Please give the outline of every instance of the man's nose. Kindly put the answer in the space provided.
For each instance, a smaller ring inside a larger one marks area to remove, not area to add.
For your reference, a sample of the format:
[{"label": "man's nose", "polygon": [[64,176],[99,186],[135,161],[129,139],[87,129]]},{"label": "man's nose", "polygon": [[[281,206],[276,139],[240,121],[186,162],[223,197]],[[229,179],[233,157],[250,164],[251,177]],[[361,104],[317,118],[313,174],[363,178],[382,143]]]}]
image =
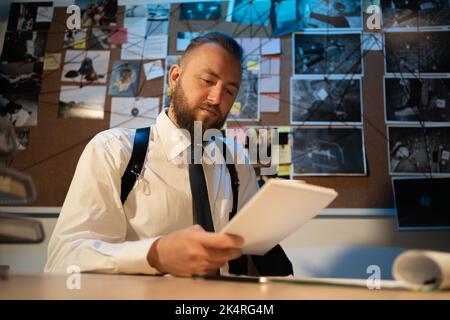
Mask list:
[{"label": "man's nose", "polygon": [[217,84],[214,86],[210,87],[209,93],[208,96],[208,102],[215,105],[220,105],[221,103],[221,101],[224,90],[223,86],[219,85],[221,84]]}]

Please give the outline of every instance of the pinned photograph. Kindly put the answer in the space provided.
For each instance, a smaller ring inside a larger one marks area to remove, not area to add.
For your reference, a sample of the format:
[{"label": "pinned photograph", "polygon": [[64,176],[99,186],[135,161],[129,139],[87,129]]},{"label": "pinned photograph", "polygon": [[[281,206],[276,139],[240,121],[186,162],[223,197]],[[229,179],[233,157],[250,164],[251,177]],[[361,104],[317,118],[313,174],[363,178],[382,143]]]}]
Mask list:
[{"label": "pinned photograph", "polygon": [[331,175],[346,176],[360,175],[362,176],[367,174],[363,134],[363,128],[329,128],[297,128],[293,130],[293,148],[292,153],[293,175],[312,176],[327,176]]},{"label": "pinned photograph", "polygon": [[138,18],[147,17],[147,8],[143,5],[139,5],[136,4],[132,5],[127,5],[125,11],[125,17],[130,18]]},{"label": "pinned photograph", "polygon": [[205,31],[203,32],[178,32],[177,35],[176,50],[179,51],[185,51],[188,46],[193,39],[209,32],[211,31]]},{"label": "pinned photograph", "polygon": [[181,3],[180,8],[180,20],[214,20],[222,18],[221,5],[221,1],[214,1],[212,2],[199,2],[185,3]]},{"label": "pinned photograph", "polygon": [[147,5],[147,16],[149,20],[162,21],[166,21],[169,19],[170,9],[170,3],[150,3],[148,4]]},{"label": "pinned photograph", "polygon": [[25,128],[23,129],[17,129],[15,130],[17,145],[17,150],[22,151],[27,149],[29,144],[30,136],[30,130],[29,128]]},{"label": "pinned photograph", "polygon": [[47,32],[6,32],[1,59],[2,61],[11,62],[43,62],[47,40]]},{"label": "pinned photograph", "polygon": [[12,125],[16,127],[31,126],[36,126],[37,124],[38,94],[9,95],[5,94],[0,94],[0,116],[5,119],[9,121]]},{"label": "pinned photograph", "polygon": [[155,4],[151,3],[147,5],[147,17],[146,36],[155,36],[168,35],[168,31],[169,21],[168,23],[170,12],[170,3],[159,3]]},{"label": "pinned photograph", "polygon": [[91,49],[109,49],[116,46],[112,46],[110,42],[110,35],[111,31],[110,29],[95,28],[91,30],[88,47]]},{"label": "pinned photograph", "polygon": [[316,79],[305,79],[291,78],[291,124],[362,124],[362,98],[361,79],[333,78],[326,78],[319,77]]},{"label": "pinned photograph", "polygon": [[114,61],[112,67],[111,78],[109,88],[109,95],[114,96],[131,97],[135,97],[138,93],[141,70],[141,63],[118,61]]},{"label": "pinned photograph", "polygon": [[272,36],[280,36],[287,35],[293,32],[308,30],[326,30],[330,29],[349,30],[361,30],[362,26],[361,0],[334,0],[330,1],[314,0],[285,0],[283,1],[272,1],[272,12],[271,16],[272,32]]},{"label": "pinned photograph", "polygon": [[255,0],[251,1],[245,0],[231,0],[229,3],[227,17],[226,21],[230,22],[234,22],[240,24],[247,24],[264,26],[268,26],[271,5],[271,1],[265,0]]},{"label": "pinned photograph", "polygon": [[415,175],[419,174],[430,175],[448,175],[450,172],[450,127],[428,127],[416,126],[414,127],[388,127],[389,143],[389,160],[390,174],[401,175]]},{"label": "pinned photograph", "polygon": [[450,52],[450,31],[443,31],[439,32],[385,32],[385,51],[386,73],[422,73],[420,74],[450,73],[450,61],[448,58],[448,52]]},{"label": "pinned photograph", "polygon": [[112,26],[116,25],[117,14],[118,6],[118,0],[75,0],[74,4],[79,6],[81,9],[81,24],[83,28],[97,27],[106,26]]},{"label": "pinned photograph", "polygon": [[61,80],[66,82],[79,83],[99,83],[103,84],[106,83],[107,77],[110,53],[109,51],[87,51],[67,50],[66,52],[64,65]]},{"label": "pinned photograph", "polygon": [[446,27],[450,24],[450,2],[447,0],[423,0],[409,1],[387,0],[381,1],[381,5],[383,20],[383,25],[384,29],[418,29],[416,28],[430,29]]},{"label": "pinned photograph", "polygon": [[42,63],[22,63],[18,63],[0,64],[0,94],[10,94],[14,95],[27,94],[35,95],[39,94],[41,87],[41,77],[43,65]]},{"label": "pinned photograph", "polygon": [[19,31],[23,32],[36,31],[48,31],[50,27],[50,24],[52,16],[48,16],[52,13],[53,2],[24,2],[19,3],[12,3],[10,8],[7,29],[9,31]]},{"label": "pinned photograph", "polygon": [[338,74],[342,75],[349,74],[362,74],[362,58],[361,37],[360,33],[297,33],[293,35],[294,75],[317,74]]},{"label": "pinned photograph", "polygon": [[76,86],[62,86],[60,91],[58,115],[58,118],[63,119],[71,118],[90,119],[104,119],[104,109],[106,90],[106,86],[86,86],[82,87]]},{"label": "pinned photograph", "polygon": [[246,56],[244,62],[244,70],[242,75],[242,79],[238,94],[234,104],[230,112],[229,120],[242,121],[258,121],[260,117],[260,107],[259,102],[260,90],[259,86],[260,70],[260,56]]},{"label": "pinned photograph", "polygon": [[63,48],[66,49],[85,49],[86,47],[87,29],[81,29],[79,30],[67,30],[64,35],[64,41]]},{"label": "pinned photograph", "polygon": [[146,78],[147,81],[162,77],[164,76],[164,71],[161,60],[156,60],[144,64],[144,70]]},{"label": "pinned photograph", "polygon": [[450,123],[450,78],[423,78],[419,79],[412,76],[406,77],[396,78],[385,77],[385,111],[387,123],[414,123],[418,124],[423,123]]},{"label": "pinned photograph", "polygon": [[156,119],[159,113],[159,109],[160,99],[153,97],[150,98],[138,97],[127,98],[112,98],[111,107],[110,128],[118,127],[127,128],[142,128],[156,123]]}]

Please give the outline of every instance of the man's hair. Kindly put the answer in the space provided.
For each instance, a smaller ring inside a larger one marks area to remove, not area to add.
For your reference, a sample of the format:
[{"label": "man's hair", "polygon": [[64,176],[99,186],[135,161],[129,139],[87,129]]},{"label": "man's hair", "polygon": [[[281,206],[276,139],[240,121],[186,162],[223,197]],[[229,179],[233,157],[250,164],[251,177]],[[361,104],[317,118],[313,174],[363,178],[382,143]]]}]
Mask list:
[{"label": "man's hair", "polygon": [[210,43],[217,44],[231,54],[240,64],[242,67],[244,57],[243,56],[243,50],[241,46],[230,36],[224,33],[220,32],[210,32],[200,36],[193,39],[188,46],[185,51],[183,56],[180,61],[185,57],[193,50],[197,48],[202,45]]}]

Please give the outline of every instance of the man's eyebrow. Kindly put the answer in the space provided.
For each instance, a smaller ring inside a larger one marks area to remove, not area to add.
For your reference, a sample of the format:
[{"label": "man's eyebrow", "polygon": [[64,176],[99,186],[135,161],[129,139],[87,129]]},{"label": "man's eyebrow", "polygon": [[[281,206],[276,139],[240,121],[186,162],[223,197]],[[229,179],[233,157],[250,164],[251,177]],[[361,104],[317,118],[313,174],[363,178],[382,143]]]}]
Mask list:
[{"label": "man's eyebrow", "polygon": [[[216,73],[210,69],[206,69],[205,72],[212,76],[220,79],[220,76]],[[227,82],[227,84],[231,85],[237,88],[238,89],[239,89],[239,85],[236,83],[232,81],[228,81],[230,82]]]}]

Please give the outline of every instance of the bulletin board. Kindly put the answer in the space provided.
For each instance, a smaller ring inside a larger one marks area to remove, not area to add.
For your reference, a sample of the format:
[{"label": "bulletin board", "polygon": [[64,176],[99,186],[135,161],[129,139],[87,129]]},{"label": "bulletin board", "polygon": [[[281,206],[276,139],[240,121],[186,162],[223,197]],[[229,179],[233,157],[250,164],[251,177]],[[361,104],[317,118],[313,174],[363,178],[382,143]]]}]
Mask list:
[{"label": "bulletin board", "polygon": [[[19,152],[12,161],[12,167],[32,176],[37,192],[37,200],[30,206],[61,206],[71,182],[77,162],[85,146],[94,135],[109,128],[111,105],[111,96],[106,95],[104,119],[61,119],[57,117],[62,69],[44,71],[38,109],[38,125],[30,127],[30,139],[26,150]],[[384,62],[383,51],[369,51],[364,53],[363,59],[362,94],[364,138],[367,172],[366,176],[338,176],[294,177],[311,183],[336,189],[340,196],[330,206],[336,208],[393,208],[391,180],[388,165],[387,129],[384,116],[384,95],[383,90]],[[270,24],[266,28],[231,22],[225,22],[223,18],[216,21],[208,21],[192,20],[188,22],[179,20],[179,4],[172,4],[170,16],[168,54],[173,55],[183,53],[176,50],[177,33],[181,31],[195,31],[210,30],[227,32],[235,37],[269,37],[271,30]],[[259,121],[242,122],[228,121],[228,127],[247,126],[290,126],[290,79],[293,72],[292,35],[281,36],[280,111],[275,113],[261,113]],[[56,7],[48,34],[46,53],[65,53],[63,48],[66,13],[64,7]],[[139,94],[144,97],[163,97],[164,78],[159,78],[149,81],[144,81],[145,73],[141,69]],[[114,61],[120,60],[120,47],[110,49],[109,72]],[[123,27],[125,7],[119,6],[117,18],[118,27]],[[227,14],[228,2],[222,2],[223,15]]]}]

